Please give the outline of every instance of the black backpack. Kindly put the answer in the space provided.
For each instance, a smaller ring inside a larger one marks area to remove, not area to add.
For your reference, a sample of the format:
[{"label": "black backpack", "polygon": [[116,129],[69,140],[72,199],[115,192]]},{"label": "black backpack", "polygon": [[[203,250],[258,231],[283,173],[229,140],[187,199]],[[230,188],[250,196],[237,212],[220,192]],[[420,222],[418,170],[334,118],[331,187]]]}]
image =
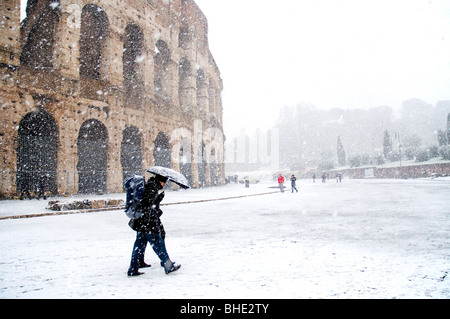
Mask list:
[{"label": "black backpack", "polygon": [[140,175],[134,175],[134,176],[127,178],[124,184],[126,190],[126,194],[125,213],[130,219],[136,219],[142,216],[143,214],[141,202],[143,198],[144,194],[145,184],[145,180],[144,176]]}]

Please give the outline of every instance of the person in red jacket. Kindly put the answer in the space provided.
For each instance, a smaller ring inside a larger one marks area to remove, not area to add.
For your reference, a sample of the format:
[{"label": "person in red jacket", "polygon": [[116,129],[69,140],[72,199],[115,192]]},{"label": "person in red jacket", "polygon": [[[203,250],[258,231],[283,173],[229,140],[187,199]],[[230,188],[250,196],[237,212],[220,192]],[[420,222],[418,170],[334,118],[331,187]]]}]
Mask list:
[{"label": "person in red jacket", "polygon": [[280,172],[278,179],[278,182],[280,190],[283,194],[284,191],[284,178]]}]

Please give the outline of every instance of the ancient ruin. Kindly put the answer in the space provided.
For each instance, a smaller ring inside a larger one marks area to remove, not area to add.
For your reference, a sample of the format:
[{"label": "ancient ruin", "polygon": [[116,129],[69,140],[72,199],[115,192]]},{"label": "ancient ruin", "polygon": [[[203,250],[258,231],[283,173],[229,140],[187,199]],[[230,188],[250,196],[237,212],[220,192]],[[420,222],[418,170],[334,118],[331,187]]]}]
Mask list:
[{"label": "ancient ruin", "polygon": [[25,190],[35,191],[44,183],[47,192],[57,194],[122,192],[124,178],[135,173],[143,174],[146,168],[155,165],[169,166],[182,172],[194,187],[218,185],[224,183],[224,139],[221,102],[222,82],[219,70],[208,47],[208,28],[207,19],[193,0],[29,0],[26,10],[27,17],[20,22],[20,0],[1,0],[0,47],[0,141],[1,149],[0,168],[2,175],[0,183],[0,196],[4,197],[19,194]]}]

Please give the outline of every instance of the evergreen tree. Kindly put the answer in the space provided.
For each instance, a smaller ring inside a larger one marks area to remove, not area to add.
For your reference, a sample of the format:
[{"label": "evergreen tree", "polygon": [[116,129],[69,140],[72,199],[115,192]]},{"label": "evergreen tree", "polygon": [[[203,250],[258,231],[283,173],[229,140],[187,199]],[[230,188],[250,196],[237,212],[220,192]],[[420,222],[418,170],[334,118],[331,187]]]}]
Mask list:
[{"label": "evergreen tree", "polygon": [[340,136],[338,136],[337,145],[337,155],[338,163],[342,166],[346,165],[346,154],[340,138]]},{"label": "evergreen tree", "polygon": [[439,146],[444,146],[448,145],[448,141],[447,134],[448,136],[447,132],[444,131],[440,129],[439,131],[438,129],[437,139],[438,137],[438,142]]},{"label": "evergreen tree", "polygon": [[384,133],[383,148],[383,153],[385,158],[387,159],[391,156],[392,152],[392,142],[389,134],[387,130],[386,129]]},{"label": "evergreen tree", "polygon": [[447,143],[450,144],[450,112],[447,117]]}]

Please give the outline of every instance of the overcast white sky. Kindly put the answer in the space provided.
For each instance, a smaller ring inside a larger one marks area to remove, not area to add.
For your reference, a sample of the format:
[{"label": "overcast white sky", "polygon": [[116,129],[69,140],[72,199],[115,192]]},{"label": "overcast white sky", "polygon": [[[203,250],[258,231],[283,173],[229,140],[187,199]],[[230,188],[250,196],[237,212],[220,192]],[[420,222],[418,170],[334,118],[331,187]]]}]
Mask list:
[{"label": "overcast white sky", "polygon": [[257,127],[266,128],[277,118],[279,109],[284,105],[294,105],[300,102],[310,103],[319,108],[367,108],[384,105],[396,108],[406,99],[419,98],[434,105],[438,100],[450,100],[450,1],[445,0],[216,0],[195,0],[208,19],[210,49],[220,70],[224,83],[223,100],[225,129],[229,138],[235,135],[244,127],[249,131]]},{"label": "overcast white sky", "polygon": [[225,131],[228,137],[234,137],[244,126],[249,133],[256,128],[270,128],[277,117],[279,109],[284,105],[294,105],[300,102],[307,102],[319,108],[367,108],[384,105],[396,108],[406,99],[419,98],[434,105],[438,100],[450,100],[450,0],[208,0],[195,0],[208,19],[210,49],[219,67],[224,84],[223,99]]}]

